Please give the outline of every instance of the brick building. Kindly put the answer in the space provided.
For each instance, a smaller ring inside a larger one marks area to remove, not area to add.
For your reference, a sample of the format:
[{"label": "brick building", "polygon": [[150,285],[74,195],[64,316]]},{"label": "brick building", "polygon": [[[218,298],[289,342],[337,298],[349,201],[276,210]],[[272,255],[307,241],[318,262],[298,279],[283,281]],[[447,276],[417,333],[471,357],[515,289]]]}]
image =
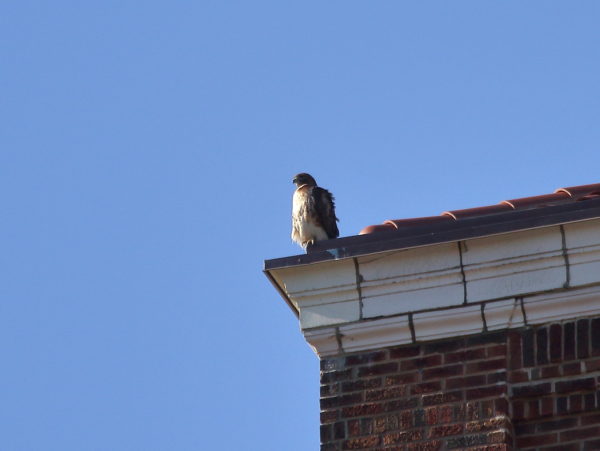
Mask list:
[{"label": "brick building", "polygon": [[307,254],[265,261],[265,273],[299,318],[302,332],[321,360],[321,450],[442,450],[449,449],[494,450],[600,450],[600,184],[560,189],[552,194],[506,201],[494,206],[447,212],[441,216],[390,221],[364,229],[360,235],[316,243]]}]

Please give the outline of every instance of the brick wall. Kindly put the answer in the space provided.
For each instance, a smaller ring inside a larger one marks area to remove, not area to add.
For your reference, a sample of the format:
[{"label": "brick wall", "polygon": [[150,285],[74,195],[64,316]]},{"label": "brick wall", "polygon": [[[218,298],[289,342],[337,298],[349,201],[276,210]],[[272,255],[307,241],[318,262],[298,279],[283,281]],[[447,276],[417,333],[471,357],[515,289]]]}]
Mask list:
[{"label": "brick wall", "polygon": [[517,449],[572,450],[600,450],[600,318],[583,319],[527,329],[509,333],[510,371],[508,377],[511,387],[511,414],[516,436]]},{"label": "brick wall", "polygon": [[321,451],[358,449],[379,450],[429,450],[462,449],[487,451],[522,449],[567,450],[600,449],[600,318],[490,333],[326,358],[321,361]]}]

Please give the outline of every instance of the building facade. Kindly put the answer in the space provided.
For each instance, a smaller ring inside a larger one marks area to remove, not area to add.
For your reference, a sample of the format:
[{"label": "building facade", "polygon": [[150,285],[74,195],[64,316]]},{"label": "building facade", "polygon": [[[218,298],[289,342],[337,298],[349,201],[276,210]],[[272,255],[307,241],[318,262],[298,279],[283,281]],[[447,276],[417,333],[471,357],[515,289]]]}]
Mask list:
[{"label": "building facade", "polygon": [[365,228],[361,235],[320,242],[303,255],[265,261],[265,273],[300,320],[302,333],[321,360],[321,450],[435,450],[458,449],[481,450],[600,450],[600,184],[560,189],[548,195],[505,201],[497,205],[443,213],[435,217],[396,220]]}]

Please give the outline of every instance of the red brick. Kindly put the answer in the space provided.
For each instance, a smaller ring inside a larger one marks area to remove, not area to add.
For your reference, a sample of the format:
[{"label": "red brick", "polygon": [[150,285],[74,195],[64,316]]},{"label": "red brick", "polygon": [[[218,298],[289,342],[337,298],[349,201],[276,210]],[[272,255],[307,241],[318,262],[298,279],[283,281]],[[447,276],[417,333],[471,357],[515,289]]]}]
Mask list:
[{"label": "red brick", "polygon": [[454,437],[447,439],[447,445],[448,449],[462,448],[466,448],[474,446],[482,445],[486,445],[490,443],[491,434],[481,434],[477,435],[465,435],[458,437]]},{"label": "red brick", "polygon": [[541,368],[541,377],[544,378],[555,378],[560,376],[560,367],[558,366],[551,366],[549,367],[545,367]]},{"label": "red brick", "polygon": [[487,348],[487,357],[490,358],[495,357],[506,356],[507,354],[507,346],[503,344],[499,345],[492,346]]},{"label": "red brick", "polygon": [[412,425],[412,417],[411,412],[407,411],[399,415],[390,415],[388,416],[375,418],[373,421],[373,427],[372,432],[378,433],[382,433],[391,431],[411,429]]},{"label": "red brick", "polygon": [[426,442],[413,444],[407,444],[403,450],[410,451],[436,451],[440,450],[442,446],[442,442],[438,440],[431,440]]},{"label": "red brick", "polygon": [[487,375],[487,383],[490,384],[501,382],[506,382],[507,380],[507,375],[506,371],[496,371],[498,372],[491,373]]},{"label": "red brick", "polygon": [[555,446],[552,446],[540,448],[540,451],[580,451],[580,447],[579,443],[571,443],[569,444],[563,444]]},{"label": "red brick", "polygon": [[493,399],[486,399],[488,400],[483,400],[479,401],[480,405],[481,414],[481,418],[483,419],[491,417],[495,415],[495,400]]},{"label": "red brick", "polygon": [[595,451],[600,450],[600,440],[593,440],[589,441],[585,441],[583,445],[583,450],[586,451]]},{"label": "red brick", "polygon": [[576,391],[580,391],[591,390],[595,389],[596,385],[595,379],[592,376],[587,378],[582,378],[573,380],[556,382],[555,389],[557,393],[567,393]]},{"label": "red brick", "polygon": [[449,423],[453,421],[453,408],[450,406],[437,406],[425,409],[425,420],[427,425],[435,425]]},{"label": "red brick", "polygon": [[373,435],[375,427],[373,418],[368,417],[364,418],[358,419],[360,426],[360,435],[364,436],[369,435]]},{"label": "red brick", "polygon": [[471,421],[478,420],[482,419],[481,410],[481,403],[477,402],[467,402],[452,406],[453,412],[453,417],[454,421]]},{"label": "red brick", "polygon": [[522,368],[522,359],[521,336],[518,331],[510,331],[508,335],[509,361],[509,367],[514,370]]},{"label": "red brick", "polygon": [[549,337],[550,341],[549,345],[550,351],[550,361],[555,362],[562,360],[562,326],[558,324],[554,324],[550,326],[549,333],[550,331]]},{"label": "red brick", "polygon": [[586,359],[589,355],[589,319],[581,319],[577,321],[577,359]]},{"label": "red brick", "polygon": [[538,384],[513,387],[513,393],[515,397],[521,397],[540,396],[551,393],[551,383],[542,383]]},{"label": "red brick", "polygon": [[325,442],[330,441],[332,438],[332,425],[328,424],[329,425],[321,425],[320,428],[320,439],[322,443]]},{"label": "red brick", "polygon": [[513,411],[513,413],[512,418],[516,420],[520,420],[525,418],[525,403],[521,401],[513,401],[512,405]]},{"label": "red brick", "polygon": [[413,421],[413,415],[414,411],[408,410],[409,411],[404,411],[402,412],[398,415],[400,428],[404,430],[408,429],[414,426]]},{"label": "red brick", "polygon": [[349,420],[347,423],[348,433],[349,437],[353,437],[361,435],[360,421],[358,420]]},{"label": "red brick", "polygon": [[354,381],[350,381],[341,383],[341,388],[342,392],[349,392],[367,389],[379,388],[382,384],[381,378],[373,378],[369,379],[362,379]]},{"label": "red brick", "polygon": [[491,332],[483,334],[477,334],[467,338],[466,346],[482,345],[496,343],[505,343],[507,335],[505,331],[499,331],[497,332]]},{"label": "red brick", "polygon": [[461,434],[464,429],[464,424],[454,424],[452,425],[438,426],[432,427],[429,431],[429,435],[428,433],[429,438],[439,438],[444,437]]},{"label": "red brick", "polygon": [[527,404],[528,409],[527,412],[527,419],[539,418],[540,414],[540,404],[538,399],[534,399],[536,400],[530,400]]},{"label": "red brick", "polygon": [[416,382],[418,379],[418,375],[417,371],[412,373],[408,373],[395,375],[385,376],[385,386],[388,386],[402,384],[408,384]]},{"label": "red brick", "polygon": [[466,366],[466,374],[481,372],[486,372],[496,370],[504,369],[507,367],[507,363],[506,358],[499,358],[501,359],[489,360],[485,360],[476,362],[468,363]]},{"label": "red brick", "polygon": [[426,395],[422,397],[423,406],[429,406],[439,404],[443,404],[455,402],[463,400],[463,391],[458,390],[458,391],[447,392],[438,394]]},{"label": "red brick", "polygon": [[389,350],[390,358],[397,359],[401,359],[409,357],[414,357],[420,354],[421,350],[421,346],[403,346],[399,347],[393,348]]},{"label": "red brick", "polygon": [[596,406],[596,397],[595,393],[588,393],[584,395],[584,410],[588,411],[595,410]]},{"label": "red brick", "polygon": [[530,422],[526,423],[522,422],[517,422],[514,426],[514,431],[517,435],[518,436],[522,436],[534,434],[536,430],[536,423]]},{"label": "red brick", "polygon": [[411,394],[414,395],[419,394],[430,393],[438,391],[441,391],[441,381],[435,381],[433,382],[429,382],[413,385],[411,388]]},{"label": "red brick", "polygon": [[529,328],[522,331],[522,338],[523,342],[522,346],[523,354],[523,367],[531,367],[535,365],[535,348],[534,343],[535,339],[534,330]]},{"label": "red brick", "polygon": [[478,348],[476,349],[464,350],[459,352],[449,353],[444,356],[445,363],[453,363],[484,359],[486,356],[486,352],[485,348]]},{"label": "red brick", "polygon": [[568,398],[566,397],[558,397],[556,400],[556,413],[559,415],[563,415],[567,413],[567,408]]},{"label": "red brick", "polygon": [[542,399],[541,400],[541,412],[540,412],[542,416],[548,416],[553,414],[554,410],[554,398],[547,397]]},{"label": "red brick", "polygon": [[596,318],[591,320],[591,346],[592,352],[590,353],[594,356],[600,356],[600,318]]},{"label": "red brick", "polygon": [[424,354],[439,353],[448,353],[454,351],[461,348],[465,346],[465,342],[464,338],[458,338],[456,339],[444,340],[423,345],[423,350]]},{"label": "red brick", "polygon": [[346,438],[346,435],[345,422],[341,422],[335,423],[333,426],[334,439],[339,440],[337,439],[342,439]]},{"label": "red brick", "polygon": [[545,421],[537,424],[535,429],[539,432],[551,432],[566,429],[572,428],[577,425],[578,421],[576,417],[571,417],[567,418]]},{"label": "red brick", "polygon": [[364,404],[355,406],[347,407],[342,408],[342,418],[348,418],[375,414],[383,412],[383,405],[379,404],[372,403],[368,404]]},{"label": "red brick", "polygon": [[560,438],[561,442],[566,442],[570,441],[586,439],[591,438],[596,438],[600,437],[600,426],[597,426],[588,428],[564,431],[560,433]]},{"label": "red brick", "polygon": [[322,385],[320,388],[320,395],[321,397],[332,396],[339,393],[340,389],[340,384],[338,383],[334,383],[336,384]]},{"label": "red brick", "polygon": [[[325,359],[321,360],[322,451],[358,450],[387,451],[462,449],[471,451],[546,450],[566,451],[572,449],[600,449],[600,344],[593,341],[600,333],[594,330],[594,323],[600,327],[600,318],[523,328],[486,337],[468,337],[400,347]],[[587,352],[593,357],[583,360],[575,359]],[[562,361],[564,350],[570,361]],[[586,340],[587,345],[579,345],[578,339]],[[394,361],[386,360],[391,354],[394,350]],[[523,359],[529,366],[523,369]],[[513,435],[516,446],[512,449]]]},{"label": "red brick", "polygon": [[509,411],[509,403],[507,399],[503,397],[504,398],[499,398],[494,400],[494,411],[496,415],[508,415]]},{"label": "red brick", "polygon": [[523,370],[519,370],[515,371],[512,371],[508,373],[508,381],[512,383],[528,382],[529,380],[529,374],[527,371]]},{"label": "red brick", "polygon": [[446,389],[455,389],[460,388],[481,386],[486,384],[486,375],[477,375],[473,376],[463,377],[448,379],[446,381]]},{"label": "red brick", "polygon": [[331,423],[336,421],[338,418],[338,411],[336,410],[333,410],[329,411],[325,411],[320,413],[320,420],[321,424]]},{"label": "red brick", "polygon": [[320,371],[325,372],[337,370],[342,366],[340,360],[342,359],[335,357],[331,358],[324,358],[320,360]]},{"label": "red brick", "polygon": [[384,407],[384,411],[389,412],[415,408],[418,406],[418,398],[409,398],[407,399],[401,399],[392,401],[385,403]]},{"label": "red brick", "polygon": [[595,413],[595,414],[584,416],[581,417],[581,423],[583,426],[590,425],[596,425],[600,424],[600,413]]},{"label": "red brick", "polygon": [[543,327],[536,330],[536,363],[539,365],[543,365],[548,363],[548,333],[547,328]]},{"label": "red brick", "polygon": [[442,361],[442,357],[439,355],[431,355],[426,357],[406,360],[400,362],[400,369],[403,371],[409,370],[418,369],[440,365]]},{"label": "red brick", "polygon": [[344,380],[350,379],[352,375],[352,369],[347,369],[345,370],[337,371],[321,373],[321,384],[326,384]]},{"label": "red brick", "polygon": [[586,373],[587,372],[591,372],[600,371],[600,359],[595,359],[597,360],[589,360],[585,362]]},{"label": "red brick", "polygon": [[489,443],[493,443],[502,444],[500,443],[508,444],[512,444],[512,438],[510,434],[505,431],[496,431],[488,434],[488,437]]},{"label": "red brick", "polygon": [[379,445],[380,441],[379,436],[372,436],[368,437],[354,438],[344,441],[343,446],[343,450],[359,449],[363,449],[373,447]]},{"label": "red brick", "polygon": [[387,357],[387,351],[377,351],[363,354],[353,355],[346,357],[345,364],[346,366],[350,366],[368,364],[385,360]]},{"label": "red brick", "polygon": [[550,434],[538,435],[523,437],[517,437],[516,441],[518,448],[533,447],[542,445],[553,444],[557,443],[558,439],[558,433],[552,433]]},{"label": "red brick", "polygon": [[385,434],[383,437],[383,446],[399,443],[406,443],[412,441],[420,440],[422,437],[422,430],[414,430],[416,431],[393,433]]},{"label": "red brick", "polygon": [[571,413],[575,413],[583,411],[583,399],[582,395],[579,394],[569,395],[569,412]]},{"label": "red brick", "polygon": [[398,364],[395,362],[390,362],[386,363],[376,364],[372,365],[363,367],[359,367],[358,372],[358,377],[365,377],[377,375],[381,375],[396,372],[398,368]]},{"label": "red brick", "polygon": [[457,376],[463,373],[463,364],[448,366],[425,369],[423,372],[423,380],[439,379],[453,376]]},{"label": "red brick", "polygon": [[487,445],[479,447],[474,447],[468,448],[468,451],[512,451],[513,449],[514,448],[510,445],[506,444],[495,444],[491,445]]},{"label": "red brick", "polygon": [[579,362],[567,363],[562,365],[562,371],[564,376],[575,375],[581,374],[581,362],[577,361]]},{"label": "red brick", "polygon": [[496,385],[494,386],[483,387],[472,389],[466,390],[466,399],[469,400],[481,399],[482,398],[497,397],[505,393],[506,393],[507,389],[506,385]]},{"label": "red brick", "polygon": [[350,405],[362,402],[363,400],[363,396],[362,392],[352,394],[325,398],[321,398],[320,403],[321,409],[325,410],[331,408]]},{"label": "red brick", "polygon": [[563,324],[563,337],[564,355],[564,359],[566,361],[575,359],[575,324],[571,322]]},{"label": "red brick", "polygon": [[465,429],[465,433],[483,432],[498,429],[510,429],[511,425],[508,419],[503,417],[494,418],[483,420],[470,422],[466,424]]},{"label": "red brick", "polygon": [[370,390],[366,392],[365,399],[367,401],[376,401],[380,400],[391,399],[401,397],[405,395],[407,387],[403,385],[401,386],[395,386],[379,390]]}]

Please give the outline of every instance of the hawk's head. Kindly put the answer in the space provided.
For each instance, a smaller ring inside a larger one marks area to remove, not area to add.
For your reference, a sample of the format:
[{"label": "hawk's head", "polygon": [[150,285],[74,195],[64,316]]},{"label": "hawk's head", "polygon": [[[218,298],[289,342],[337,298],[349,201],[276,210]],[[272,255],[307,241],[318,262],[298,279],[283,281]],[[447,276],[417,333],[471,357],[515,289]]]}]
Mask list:
[{"label": "hawk's head", "polygon": [[307,173],[299,173],[294,177],[293,182],[297,187],[299,187],[303,185],[316,186],[317,186],[315,179],[309,174]]}]

